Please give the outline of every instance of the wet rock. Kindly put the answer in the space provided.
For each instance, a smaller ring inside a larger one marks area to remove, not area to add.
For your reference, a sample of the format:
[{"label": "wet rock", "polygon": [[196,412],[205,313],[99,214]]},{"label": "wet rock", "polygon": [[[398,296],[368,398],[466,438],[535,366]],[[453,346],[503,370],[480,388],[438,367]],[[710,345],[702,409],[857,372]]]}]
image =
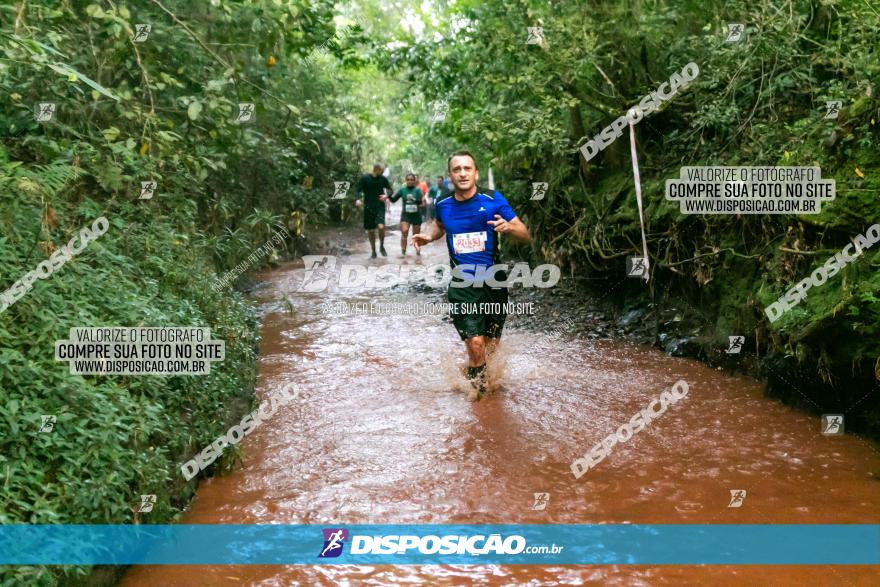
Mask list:
[{"label": "wet rock", "polygon": [[258,280],[256,281],[251,281],[247,282],[241,287],[241,291],[246,294],[255,294],[264,290],[272,286],[271,282],[264,280]]},{"label": "wet rock", "polygon": [[700,347],[697,337],[684,337],[669,340],[664,346],[664,351],[671,356],[693,356],[697,354],[700,348]]},{"label": "wet rock", "polygon": [[645,309],[641,308],[637,308],[629,311],[619,318],[617,322],[618,326],[628,329],[632,325],[636,324],[645,315]]}]

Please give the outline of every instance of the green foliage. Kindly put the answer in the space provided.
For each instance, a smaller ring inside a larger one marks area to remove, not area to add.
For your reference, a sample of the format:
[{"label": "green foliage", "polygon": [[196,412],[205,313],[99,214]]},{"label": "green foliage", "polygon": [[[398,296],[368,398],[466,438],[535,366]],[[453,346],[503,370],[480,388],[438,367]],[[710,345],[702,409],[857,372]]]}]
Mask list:
[{"label": "green foliage", "polygon": [[[303,60],[336,33],[330,0],[281,0],[123,3],[108,2],[26,2],[0,7],[0,290],[5,290],[98,216],[108,217],[110,230],[0,314],[0,475],[0,523],[162,523],[178,517],[195,488],[181,477],[179,465],[238,420],[252,403],[256,369],[257,327],[255,310],[236,292],[213,293],[210,283],[258,249],[294,213],[306,227],[325,218],[333,180],[355,175],[357,136],[342,122],[348,86],[335,61],[363,37],[354,34],[335,44],[326,70],[309,67]],[[66,364],[54,360],[54,344],[76,326],[188,326],[210,326],[213,338],[225,340],[227,357],[206,376],[87,377],[71,375]],[[25,567],[0,571],[0,584],[47,584],[88,573],[88,569]],[[33,116],[36,102],[56,102],[56,120],[41,124]],[[234,120],[239,102],[256,105],[256,122],[242,125]],[[150,514],[137,514],[140,494],[157,494],[158,502]],[[139,200],[141,182],[153,179],[159,184],[153,199]],[[145,42],[132,41],[135,23],[152,24]],[[38,433],[42,415],[57,415],[54,432]],[[224,457],[215,469],[227,467],[232,457]]]}]

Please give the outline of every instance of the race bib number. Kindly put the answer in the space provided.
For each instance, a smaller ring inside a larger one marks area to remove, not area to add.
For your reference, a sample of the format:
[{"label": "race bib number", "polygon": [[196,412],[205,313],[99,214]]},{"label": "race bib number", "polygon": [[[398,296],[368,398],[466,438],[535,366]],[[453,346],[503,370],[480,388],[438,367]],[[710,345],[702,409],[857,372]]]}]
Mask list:
[{"label": "race bib number", "polygon": [[406,204],[405,207],[405,211],[408,213],[413,213],[418,211],[418,205],[416,204]]},{"label": "race bib number", "polygon": [[485,243],[487,238],[487,234],[484,230],[480,232],[453,234],[453,249],[456,254],[460,254],[477,252],[481,252],[485,251]]}]

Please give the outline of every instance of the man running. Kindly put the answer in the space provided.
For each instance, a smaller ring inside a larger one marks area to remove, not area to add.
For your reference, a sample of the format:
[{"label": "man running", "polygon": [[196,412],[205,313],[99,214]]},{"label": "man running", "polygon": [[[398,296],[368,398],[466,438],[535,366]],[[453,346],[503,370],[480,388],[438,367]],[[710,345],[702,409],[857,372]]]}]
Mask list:
[{"label": "man running", "polygon": [[[454,187],[454,193],[438,202],[435,207],[436,217],[429,234],[417,234],[412,237],[416,249],[445,236],[452,269],[461,264],[475,266],[461,270],[462,279],[453,278],[447,293],[449,302],[455,305],[452,314],[453,322],[466,347],[469,358],[467,376],[474,388],[471,399],[480,399],[485,391],[486,358],[496,349],[506,318],[506,311],[496,312],[485,304],[505,304],[508,299],[507,287],[491,287],[474,277],[475,269],[489,267],[498,262],[500,255],[499,234],[507,234],[516,241],[527,242],[531,240],[526,226],[522,223],[504,197],[497,191],[477,188],[479,174],[473,154],[461,149],[448,158],[448,171]],[[507,281],[507,275],[500,271],[495,274],[495,281]]]},{"label": "man running", "polygon": [[356,190],[356,195],[363,195],[363,203],[359,198],[356,202],[356,206],[364,208],[363,225],[367,232],[372,251],[371,258],[376,258],[375,238],[377,226],[379,233],[380,251],[383,256],[387,256],[384,246],[385,228],[385,204],[387,200],[386,191],[390,194],[392,190],[388,179],[383,174],[384,166],[378,163],[373,166],[373,174],[364,174],[359,181]]},{"label": "man running", "polygon": [[[395,202],[402,197],[404,200],[400,221],[401,237],[401,247],[402,255],[405,256],[407,248],[409,229],[412,225],[414,236],[421,231],[422,218],[421,210],[424,206],[425,195],[416,185],[416,177],[413,173],[406,174],[406,186],[401,188],[395,195],[390,198],[391,202]],[[420,255],[419,247],[416,247],[417,254]]]}]

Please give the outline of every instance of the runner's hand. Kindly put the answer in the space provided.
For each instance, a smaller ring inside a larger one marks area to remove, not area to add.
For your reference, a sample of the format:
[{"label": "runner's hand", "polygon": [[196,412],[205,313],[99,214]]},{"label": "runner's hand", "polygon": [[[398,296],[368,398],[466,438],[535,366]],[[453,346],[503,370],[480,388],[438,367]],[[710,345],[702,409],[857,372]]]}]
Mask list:
[{"label": "runner's hand", "polygon": [[511,228],[509,223],[499,215],[495,214],[496,221],[487,221],[487,223],[493,225],[495,232],[505,233],[510,232]]},{"label": "runner's hand", "polygon": [[416,250],[420,251],[420,247],[432,242],[428,234],[419,233],[412,236],[412,242]]}]

